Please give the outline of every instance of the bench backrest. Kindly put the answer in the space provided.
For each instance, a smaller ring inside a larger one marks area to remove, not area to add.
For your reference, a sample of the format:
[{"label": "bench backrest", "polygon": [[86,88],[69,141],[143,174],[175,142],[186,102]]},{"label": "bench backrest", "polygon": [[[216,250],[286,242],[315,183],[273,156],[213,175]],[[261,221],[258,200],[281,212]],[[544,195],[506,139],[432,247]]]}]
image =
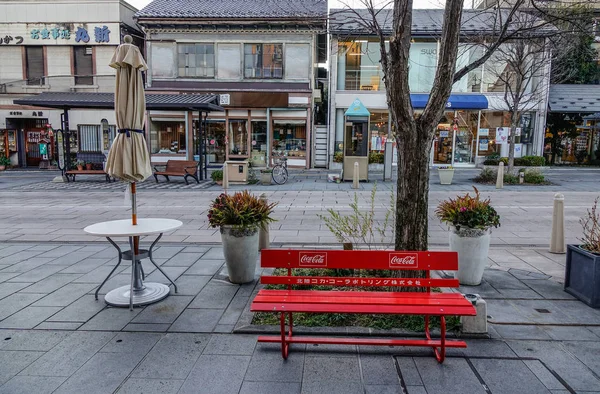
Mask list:
[{"label": "bench backrest", "polygon": [[[261,268],[284,268],[288,270],[287,276],[261,276],[261,282],[267,284],[338,286],[381,287],[424,287],[428,288],[433,287],[458,287],[458,280],[452,279],[430,279],[430,270],[458,270],[458,253],[449,251],[377,251],[361,250],[355,251],[333,250],[301,250],[279,249],[267,249],[261,251]],[[426,277],[422,279],[407,278],[355,277],[321,276],[293,276],[293,270],[303,268],[323,270],[340,269],[373,270],[421,270],[426,272]]]},{"label": "bench backrest", "polygon": [[185,173],[185,169],[189,174],[195,174],[197,170],[198,163],[194,161],[172,160],[168,160],[166,166],[166,170],[164,171],[169,171]]}]

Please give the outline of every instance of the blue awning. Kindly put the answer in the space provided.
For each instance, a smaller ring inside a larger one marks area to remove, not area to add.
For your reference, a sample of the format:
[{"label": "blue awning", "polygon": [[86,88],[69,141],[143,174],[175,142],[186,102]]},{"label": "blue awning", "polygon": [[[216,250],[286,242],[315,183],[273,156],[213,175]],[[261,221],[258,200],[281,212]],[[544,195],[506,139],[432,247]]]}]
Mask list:
[{"label": "blue awning", "polygon": [[[485,95],[477,94],[451,94],[446,107],[448,110],[475,109],[488,109],[488,102]],[[411,94],[411,100],[413,108],[418,109],[424,109],[429,99],[429,94]]]}]

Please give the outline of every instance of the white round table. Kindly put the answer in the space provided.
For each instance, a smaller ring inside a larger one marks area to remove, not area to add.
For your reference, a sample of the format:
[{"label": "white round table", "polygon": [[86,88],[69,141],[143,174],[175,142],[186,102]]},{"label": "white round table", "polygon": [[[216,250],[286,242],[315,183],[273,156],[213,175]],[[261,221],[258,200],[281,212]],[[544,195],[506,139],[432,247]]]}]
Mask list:
[{"label": "white round table", "polygon": [[[83,230],[88,234],[105,237],[117,250],[119,259],[117,264],[96,290],[95,296],[98,300],[98,292],[114,273],[122,260],[132,260],[132,274],[130,286],[124,286],[113,290],[106,294],[105,299],[106,303],[113,306],[134,308],[132,306],[145,305],[159,301],[167,297],[170,292],[169,286],[158,283],[143,283],[145,277],[141,262],[143,258],[148,258],[151,262],[171,283],[177,294],[177,286],[153,259],[152,254],[154,248],[164,233],[181,227],[183,223],[179,220],[156,218],[146,218],[137,220],[137,225],[133,225],[131,219],[102,222],[88,226]],[[147,250],[141,249],[135,250],[133,238],[152,234],[159,234]],[[129,237],[130,251],[122,251],[118,245],[111,239],[115,237]]]}]

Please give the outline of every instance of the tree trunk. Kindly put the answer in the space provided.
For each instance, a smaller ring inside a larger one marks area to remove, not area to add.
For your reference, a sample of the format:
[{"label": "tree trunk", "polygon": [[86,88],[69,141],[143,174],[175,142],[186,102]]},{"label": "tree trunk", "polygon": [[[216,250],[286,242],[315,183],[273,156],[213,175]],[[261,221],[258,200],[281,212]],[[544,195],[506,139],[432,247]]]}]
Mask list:
[{"label": "tree trunk", "polygon": [[512,173],[514,166],[514,155],[515,147],[516,133],[516,129],[518,125],[519,115],[517,111],[513,111],[511,114],[511,123],[509,133],[510,131],[509,138],[509,151],[508,164],[507,173]]}]

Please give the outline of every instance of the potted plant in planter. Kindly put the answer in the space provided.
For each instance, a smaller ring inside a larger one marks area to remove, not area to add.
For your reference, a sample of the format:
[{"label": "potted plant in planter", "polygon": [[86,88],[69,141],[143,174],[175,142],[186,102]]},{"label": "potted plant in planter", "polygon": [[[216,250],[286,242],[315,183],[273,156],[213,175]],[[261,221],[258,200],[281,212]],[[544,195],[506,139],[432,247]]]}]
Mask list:
[{"label": "potted plant in planter", "polygon": [[490,199],[482,200],[477,189],[473,187],[475,191],[474,197],[468,194],[443,201],[439,204],[435,212],[438,218],[450,226],[450,250],[458,252],[459,262],[459,269],[454,275],[462,285],[480,285],[486,264],[487,260],[490,241],[491,228],[500,226],[500,218],[496,211],[490,204]]},{"label": "potted plant in planter", "polygon": [[223,250],[230,281],[237,284],[248,283],[254,279],[256,263],[258,256],[258,241],[259,229],[266,226],[275,219],[270,216],[276,203],[269,204],[261,200],[247,191],[243,191],[230,195],[222,194],[211,204],[208,214],[209,226],[213,228],[219,227],[223,245]]},{"label": "potted plant in planter", "polygon": [[438,172],[440,180],[440,184],[445,185],[450,185],[452,181],[454,172],[454,169],[450,166],[441,166],[439,167],[438,168]]},{"label": "potted plant in planter", "polygon": [[260,170],[261,176],[260,180],[262,185],[270,185],[272,180],[272,169],[270,168],[265,168],[267,169],[262,169]]},{"label": "potted plant in planter", "polygon": [[7,167],[10,167],[11,163],[10,159],[4,156],[3,156],[1,157],[0,158],[0,171],[4,171]]},{"label": "potted plant in planter", "polygon": [[211,174],[211,179],[216,183],[219,185],[222,185],[223,183],[223,171],[221,170],[214,170]]},{"label": "potted plant in planter", "polygon": [[596,198],[592,207],[588,212],[587,217],[580,219],[583,229],[582,245],[567,245],[566,265],[564,290],[593,308],[600,308],[600,214],[597,213],[597,208],[598,198]]},{"label": "potted plant in planter", "polygon": [[85,163],[85,162],[81,160],[77,160],[75,164],[77,168],[78,171],[82,171],[84,167]]},{"label": "potted plant in planter", "polygon": [[86,162],[85,164],[86,170],[92,170],[93,168],[93,163],[91,162]]}]

